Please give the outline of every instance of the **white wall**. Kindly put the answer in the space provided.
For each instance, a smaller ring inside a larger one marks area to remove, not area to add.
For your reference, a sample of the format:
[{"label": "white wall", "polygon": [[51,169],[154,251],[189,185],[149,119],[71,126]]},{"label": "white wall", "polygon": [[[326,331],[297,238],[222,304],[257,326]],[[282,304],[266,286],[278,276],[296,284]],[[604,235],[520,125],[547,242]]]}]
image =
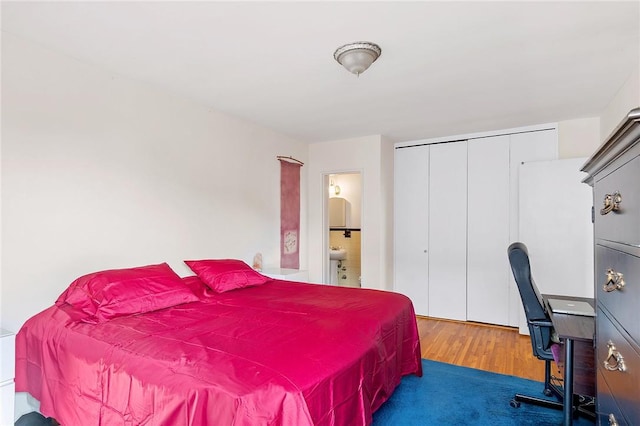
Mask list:
[{"label": "white wall", "polygon": [[380,143],[380,156],[379,160],[380,174],[380,183],[379,192],[380,200],[378,208],[380,209],[380,226],[379,246],[381,259],[378,265],[378,274],[384,286],[378,288],[392,290],[394,273],[393,269],[394,227],[394,142],[383,136]]},{"label": "white wall", "polygon": [[600,121],[599,117],[586,118],[563,121],[558,122],[558,155],[559,159],[565,159],[583,157],[588,157],[594,152],[601,143],[600,136]]},{"label": "white wall", "polygon": [[600,138],[603,143],[606,140],[632,108],[640,107],[640,66],[636,67],[624,84],[610,102],[600,116]]},{"label": "white wall", "polygon": [[362,286],[367,288],[382,289],[392,289],[392,265],[391,250],[392,238],[391,226],[393,201],[393,144],[378,135],[358,138],[320,143],[309,144],[308,194],[309,266],[309,277],[311,282],[322,282],[328,250],[324,243],[328,243],[328,228],[324,228],[327,194],[323,176],[333,173],[351,172],[358,171],[362,175]]},{"label": "white wall", "polygon": [[[75,277],[97,270],[135,266],[167,261],[181,276],[190,273],[181,261],[188,258],[240,258],[250,263],[255,252],[262,252],[265,264],[279,264],[280,203],[279,199],[280,165],[275,155],[292,155],[307,163],[307,145],[272,131],[120,77],[6,34],[2,38],[2,270],[1,275],[2,327],[16,331],[27,318],[50,305]],[[301,266],[306,266],[306,165],[302,170],[301,195]]]}]

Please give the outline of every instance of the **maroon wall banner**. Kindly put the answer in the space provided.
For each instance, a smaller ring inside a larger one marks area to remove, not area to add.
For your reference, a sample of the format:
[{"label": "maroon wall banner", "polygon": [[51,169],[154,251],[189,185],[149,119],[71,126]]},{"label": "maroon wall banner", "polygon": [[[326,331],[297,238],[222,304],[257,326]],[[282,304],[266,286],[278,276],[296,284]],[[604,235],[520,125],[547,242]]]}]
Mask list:
[{"label": "maroon wall banner", "polygon": [[299,269],[300,220],[300,172],[301,164],[292,163],[284,160],[280,160],[281,166],[281,238],[280,249],[281,253],[280,262],[280,268],[286,268]]}]

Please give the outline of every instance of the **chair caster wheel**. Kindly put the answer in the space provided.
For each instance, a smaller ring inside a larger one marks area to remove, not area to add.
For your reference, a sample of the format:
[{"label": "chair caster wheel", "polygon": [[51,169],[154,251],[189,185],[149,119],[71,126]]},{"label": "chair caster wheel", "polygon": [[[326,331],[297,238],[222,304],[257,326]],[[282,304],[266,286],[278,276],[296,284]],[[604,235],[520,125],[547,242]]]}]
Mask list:
[{"label": "chair caster wheel", "polygon": [[514,400],[516,399],[511,399],[509,405],[514,408],[519,408],[521,404],[519,403],[521,402]]},{"label": "chair caster wheel", "polygon": [[548,388],[546,389],[544,389],[543,394],[546,396],[551,396],[553,393],[550,388],[549,390]]}]

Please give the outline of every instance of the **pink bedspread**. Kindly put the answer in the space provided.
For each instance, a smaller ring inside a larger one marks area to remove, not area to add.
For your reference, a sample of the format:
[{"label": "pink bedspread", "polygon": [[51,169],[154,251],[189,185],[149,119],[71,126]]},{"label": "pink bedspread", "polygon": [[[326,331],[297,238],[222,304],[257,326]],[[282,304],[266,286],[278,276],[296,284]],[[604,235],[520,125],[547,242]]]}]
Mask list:
[{"label": "pink bedspread", "polygon": [[[209,296],[200,301],[145,314],[118,318],[96,325],[73,321],[62,309],[52,307],[28,320],[16,337],[16,391],[27,391],[40,401],[42,414],[57,418],[64,426],[85,425],[341,425],[371,424],[372,413],[388,398],[405,374],[421,374],[420,347],[413,307],[406,296],[388,292],[276,281],[264,285]],[[196,278],[187,278],[186,282],[194,285]]]}]

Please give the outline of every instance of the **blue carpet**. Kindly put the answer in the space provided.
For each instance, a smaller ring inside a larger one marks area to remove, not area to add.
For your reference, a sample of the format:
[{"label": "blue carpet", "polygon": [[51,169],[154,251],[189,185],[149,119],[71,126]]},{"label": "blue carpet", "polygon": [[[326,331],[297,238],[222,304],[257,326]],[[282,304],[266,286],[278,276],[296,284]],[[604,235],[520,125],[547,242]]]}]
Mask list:
[{"label": "blue carpet", "polygon": [[[509,403],[515,393],[542,397],[543,383],[511,376],[499,374],[422,359],[423,377],[419,378],[413,375],[404,377],[392,396],[373,416],[373,426],[446,425],[505,425],[530,426],[557,425],[562,424],[562,411],[522,403],[521,408],[512,408]],[[576,426],[587,426],[595,424],[586,418],[573,419]]]}]

